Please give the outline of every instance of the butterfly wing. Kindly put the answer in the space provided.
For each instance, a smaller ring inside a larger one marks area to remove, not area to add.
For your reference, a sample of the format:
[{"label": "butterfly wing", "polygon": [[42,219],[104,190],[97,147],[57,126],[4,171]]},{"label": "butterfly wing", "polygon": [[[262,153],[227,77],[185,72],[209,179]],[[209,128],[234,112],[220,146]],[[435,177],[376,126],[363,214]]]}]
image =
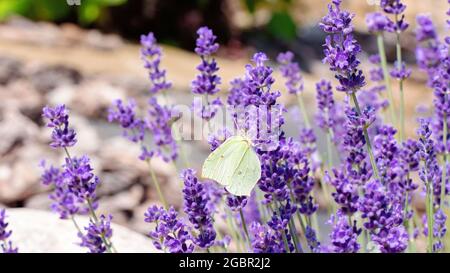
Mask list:
[{"label": "butterfly wing", "polygon": [[225,188],[232,194],[239,196],[250,196],[251,192],[256,185],[261,175],[261,164],[259,159],[257,155],[253,149],[249,145],[246,151],[231,178],[231,182]]},{"label": "butterfly wing", "polygon": [[244,138],[240,136],[234,136],[229,138],[217,148],[208,156],[203,165],[202,170],[202,177],[208,179],[216,181],[222,185],[225,186],[229,185],[234,172],[237,168],[239,164],[240,159],[245,155],[248,145]]}]

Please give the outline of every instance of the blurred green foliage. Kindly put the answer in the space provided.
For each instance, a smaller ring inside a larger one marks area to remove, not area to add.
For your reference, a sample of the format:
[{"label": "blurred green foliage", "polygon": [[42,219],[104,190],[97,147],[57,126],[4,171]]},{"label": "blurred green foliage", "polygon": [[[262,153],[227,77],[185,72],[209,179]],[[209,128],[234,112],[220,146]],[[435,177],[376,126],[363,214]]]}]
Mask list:
[{"label": "blurred green foliage", "polygon": [[6,20],[9,16],[17,14],[36,20],[59,21],[66,19],[74,13],[78,16],[78,22],[84,25],[90,24],[98,20],[104,8],[111,6],[115,6],[125,4],[128,0],[80,0],[80,5],[69,5],[69,2],[75,2],[77,1],[55,0],[0,0],[0,21]]},{"label": "blurred green foliage", "polygon": [[297,27],[295,22],[290,14],[290,12],[292,5],[292,0],[244,0],[245,5],[247,9],[250,14],[254,15],[259,8],[263,8],[271,11],[271,16],[270,20],[267,25],[267,30],[274,36],[280,39],[287,40],[292,40],[296,38],[297,32]]}]

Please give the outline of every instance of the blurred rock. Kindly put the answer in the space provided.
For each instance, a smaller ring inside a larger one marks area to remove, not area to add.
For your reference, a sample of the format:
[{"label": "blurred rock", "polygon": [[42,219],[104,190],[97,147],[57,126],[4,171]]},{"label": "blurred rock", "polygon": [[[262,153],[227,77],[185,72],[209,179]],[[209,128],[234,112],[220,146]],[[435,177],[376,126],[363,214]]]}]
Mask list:
[{"label": "blurred rock", "polygon": [[123,99],[126,97],[125,92],[122,88],[113,86],[107,82],[100,80],[90,80],[82,83],[76,90],[73,98],[72,105],[75,108],[85,116],[94,117],[102,117],[106,118],[107,114],[107,110],[111,105],[114,100],[119,99]]},{"label": "blurred rock", "polygon": [[43,145],[38,145],[34,142],[25,142],[22,147],[15,149],[14,153],[5,157],[0,166],[0,202],[11,203],[11,202],[22,201],[44,190],[40,183],[40,179],[41,171],[38,166],[41,159],[45,158],[46,153],[46,149]]},{"label": "blurred rock", "polygon": [[39,132],[39,127],[28,118],[21,114],[18,110],[10,109],[5,109],[2,111],[0,111],[0,134],[1,138],[0,145],[0,155],[3,156],[12,151],[13,148],[18,145],[22,145],[24,141],[35,138],[35,137]]},{"label": "blurred rock", "polygon": [[103,182],[99,190],[99,195],[112,195],[129,188],[131,185],[140,181],[140,177],[147,175],[148,171],[145,163],[138,159],[139,149],[137,145],[130,144],[130,142],[119,136],[106,140],[101,144],[104,149],[100,149],[99,153],[99,157],[102,158],[102,164],[99,170],[102,172],[101,178]]},{"label": "blurred rock", "polygon": [[[64,252],[86,252],[86,250],[77,245],[79,241],[76,230],[70,220],[62,220],[54,213],[31,209],[7,209],[9,226],[13,231],[11,238],[21,253]],[[113,233],[112,241],[118,251],[122,253],[131,252],[156,252],[151,240],[142,235],[132,231],[125,227],[114,224],[112,225]],[[75,218],[80,226],[87,226],[88,222],[87,217],[80,216]]]},{"label": "blurred rock", "polygon": [[140,185],[135,185],[126,191],[121,192],[112,196],[106,196],[102,198],[99,203],[99,209],[98,207],[99,212],[103,214],[112,213],[118,211],[132,211],[134,207],[137,207],[140,203],[142,199],[143,195],[143,187]]},{"label": "blurred rock", "polygon": [[24,207],[32,209],[46,210],[50,210],[51,201],[48,196],[50,194],[48,193],[41,193],[43,194],[38,194],[33,196],[29,198],[25,201]]},{"label": "blurred rock", "polygon": [[73,68],[66,66],[62,64],[57,64],[53,65],[46,65],[34,67],[30,73],[30,78],[31,82],[38,91],[43,92],[48,92],[54,89],[59,86],[65,85],[76,84],[80,83],[82,79],[81,73],[77,70]]},{"label": "blurred rock", "polygon": [[8,108],[8,109],[19,110],[23,114],[28,117],[37,124],[40,119],[42,107],[44,103],[44,99],[42,95],[25,79],[20,79],[15,81],[11,82],[6,86],[0,86],[0,91],[2,103],[0,105],[0,110]]},{"label": "blurred rock", "polygon": [[110,34],[102,34],[100,31],[96,30],[90,30],[85,34],[84,41],[85,45],[86,45],[93,48],[101,50],[113,50],[118,48],[123,45],[123,41],[122,40],[118,35]]},{"label": "blurred rock", "polygon": [[0,85],[4,85],[20,77],[21,75],[21,70],[22,62],[14,58],[7,56],[1,56],[0,59]]},{"label": "blurred rock", "polygon": [[49,92],[45,95],[45,97],[48,102],[48,104],[53,105],[61,104],[70,105],[72,102],[75,96],[77,87],[74,85],[62,85]]}]

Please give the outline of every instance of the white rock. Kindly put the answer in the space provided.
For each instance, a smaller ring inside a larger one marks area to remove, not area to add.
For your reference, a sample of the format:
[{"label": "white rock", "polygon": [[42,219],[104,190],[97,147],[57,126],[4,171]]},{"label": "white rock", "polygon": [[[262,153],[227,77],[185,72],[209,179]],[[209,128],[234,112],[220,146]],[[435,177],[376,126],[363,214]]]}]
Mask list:
[{"label": "white rock", "polygon": [[[7,219],[10,223],[8,227],[12,229],[13,233],[11,237],[15,246],[19,247],[19,252],[24,253],[52,253],[56,252],[61,253],[79,253],[86,252],[86,249],[76,245],[79,241],[76,230],[73,224],[70,220],[60,220],[56,214],[49,212],[31,209],[19,208],[21,209],[7,209]],[[118,251],[122,253],[127,252],[157,252],[150,239],[140,234],[113,223],[113,234],[112,241]],[[77,221],[80,226],[85,226],[88,222],[87,217],[78,216]]]}]

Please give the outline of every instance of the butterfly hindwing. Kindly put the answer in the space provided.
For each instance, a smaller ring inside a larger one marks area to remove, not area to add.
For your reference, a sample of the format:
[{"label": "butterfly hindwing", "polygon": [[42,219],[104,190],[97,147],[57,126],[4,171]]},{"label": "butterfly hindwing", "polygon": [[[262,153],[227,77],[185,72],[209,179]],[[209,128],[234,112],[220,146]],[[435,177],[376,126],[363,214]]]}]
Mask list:
[{"label": "butterfly hindwing", "polygon": [[211,153],[205,161],[203,165],[202,172],[202,177],[216,181],[222,185],[227,186],[231,182],[231,178],[239,163],[239,161],[235,158],[241,158],[249,146],[245,139],[240,136],[235,136],[229,138]]},{"label": "butterfly hindwing", "polygon": [[256,153],[249,147],[243,157],[235,171],[228,186],[225,188],[231,193],[238,196],[250,196],[251,192],[256,185],[260,178],[261,174],[261,164],[259,159]]}]

